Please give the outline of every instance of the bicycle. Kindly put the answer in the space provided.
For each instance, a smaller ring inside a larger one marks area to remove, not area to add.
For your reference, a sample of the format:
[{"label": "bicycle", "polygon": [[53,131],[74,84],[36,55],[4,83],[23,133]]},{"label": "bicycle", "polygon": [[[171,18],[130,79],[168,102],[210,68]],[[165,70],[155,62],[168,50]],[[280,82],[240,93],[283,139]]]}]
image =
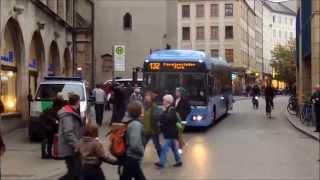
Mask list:
[{"label": "bicycle", "polygon": [[288,105],[287,106],[287,110],[290,115],[294,115],[297,116],[299,111],[298,100],[296,97],[297,96],[291,95],[293,96],[290,96]]},{"label": "bicycle", "polygon": [[309,101],[305,101],[303,105],[302,110],[300,114],[300,120],[302,124],[306,124],[305,123],[309,126],[312,122],[312,103]]}]

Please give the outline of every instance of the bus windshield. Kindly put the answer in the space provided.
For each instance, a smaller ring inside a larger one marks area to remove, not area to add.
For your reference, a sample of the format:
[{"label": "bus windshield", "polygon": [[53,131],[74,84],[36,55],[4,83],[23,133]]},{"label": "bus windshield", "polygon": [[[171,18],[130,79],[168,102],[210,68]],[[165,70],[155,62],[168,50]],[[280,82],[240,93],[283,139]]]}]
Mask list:
[{"label": "bus windshield", "polygon": [[205,88],[206,82],[206,74],[204,73],[147,73],[145,77],[146,79],[146,83],[147,89],[151,89],[159,94],[157,101],[161,103],[161,97],[165,94],[169,93],[173,95],[175,94],[175,89],[178,87],[182,87],[186,90],[185,94],[190,101],[191,106],[192,105],[206,105],[206,101],[207,101]]}]

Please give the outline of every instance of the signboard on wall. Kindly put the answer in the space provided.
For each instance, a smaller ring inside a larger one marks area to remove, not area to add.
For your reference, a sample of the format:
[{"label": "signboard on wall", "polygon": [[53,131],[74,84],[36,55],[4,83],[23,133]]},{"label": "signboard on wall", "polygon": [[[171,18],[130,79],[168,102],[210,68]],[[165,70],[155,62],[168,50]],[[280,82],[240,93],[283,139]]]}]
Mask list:
[{"label": "signboard on wall", "polygon": [[114,71],[117,72],[124,72],[125,70],[125,46],[123,45],[115,45],[113,48],[114,65]]}]

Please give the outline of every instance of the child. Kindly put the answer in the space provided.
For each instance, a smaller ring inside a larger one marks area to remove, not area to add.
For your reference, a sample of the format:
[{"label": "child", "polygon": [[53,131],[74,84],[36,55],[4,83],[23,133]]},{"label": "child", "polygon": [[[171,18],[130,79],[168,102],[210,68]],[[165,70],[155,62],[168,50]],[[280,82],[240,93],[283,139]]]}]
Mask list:
[{"label": "child", "polygon": [[84,180],[105,180],[105,177],[102,170],[100,166],[102,162],[105,162],[116,166],[117,162],[106,156],[105,155],[104,149],[102,144],[101,143],[98,138],[98,127],[90,122],[86,127],[84,135],[81,139],[79,144],[78,151],[80,154],[81,162],[82,166],[81,175],[83,179]]}]

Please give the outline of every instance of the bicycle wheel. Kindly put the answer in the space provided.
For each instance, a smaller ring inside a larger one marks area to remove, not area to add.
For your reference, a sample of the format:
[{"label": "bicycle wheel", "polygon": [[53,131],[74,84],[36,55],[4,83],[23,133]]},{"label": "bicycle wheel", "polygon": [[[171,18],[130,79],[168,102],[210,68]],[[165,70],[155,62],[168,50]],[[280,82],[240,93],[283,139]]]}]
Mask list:
[{"label": "bicycle wheel", "polygon": [[292,103],[289,103],[287,106],[287,110],[290,115],[297,115],[297,113],[296,109]]}]

